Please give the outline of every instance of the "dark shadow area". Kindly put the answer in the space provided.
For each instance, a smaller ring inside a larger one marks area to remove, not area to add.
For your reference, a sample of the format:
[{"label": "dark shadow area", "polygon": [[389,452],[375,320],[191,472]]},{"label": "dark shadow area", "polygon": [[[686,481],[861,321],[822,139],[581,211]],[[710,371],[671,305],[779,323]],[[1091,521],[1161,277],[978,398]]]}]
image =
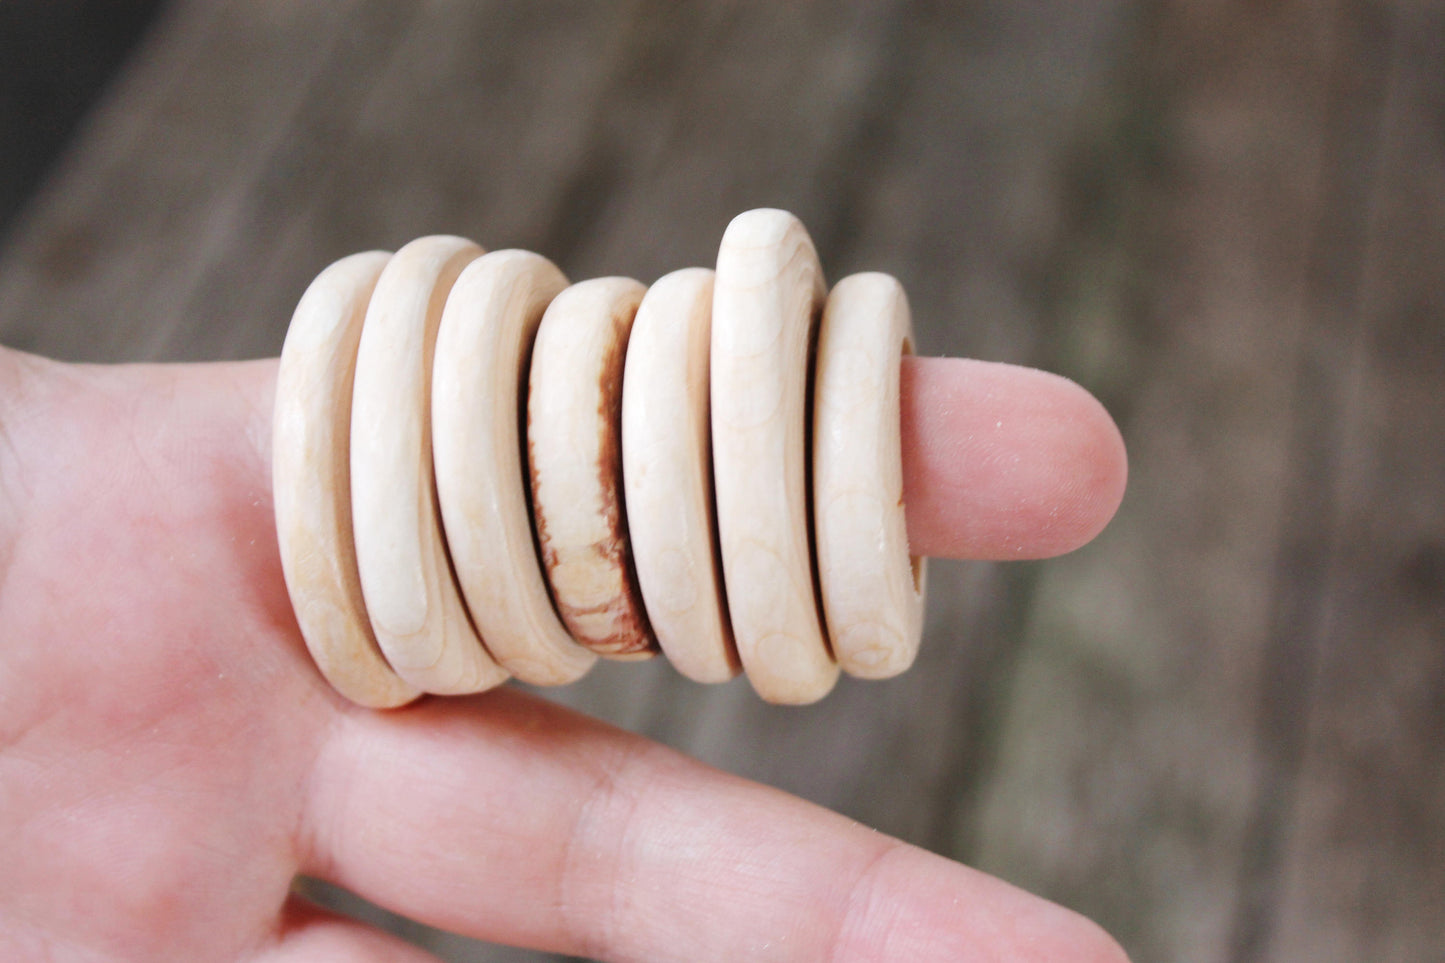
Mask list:
[{"label": "dark shadow area", "polygon": [[0,237],[7,233],[28,198],[41,184],[47,169],[64,148],[79,123],[163,6],[161,0],[8,0],[0,5]]}]

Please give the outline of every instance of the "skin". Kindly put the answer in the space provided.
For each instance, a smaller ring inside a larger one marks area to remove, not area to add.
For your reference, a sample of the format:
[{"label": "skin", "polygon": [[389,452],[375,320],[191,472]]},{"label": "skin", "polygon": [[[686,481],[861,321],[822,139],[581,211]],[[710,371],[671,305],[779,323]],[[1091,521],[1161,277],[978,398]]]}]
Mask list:
[{"label": "skin", "polygon": [[[704,766],[670,750],[508,688],[465,699],[427,699],[392,713],[358,709],[333,694],[308,662],[281,579],[269,492],[269,425],[275,362],[189,366],[72,367],[6,351],[0,358],[0,957],[7,960],[412,961],[431,957],[376,930],[320,913],[289,893],[297,872],[324,877],[408,916],[473,937],[613,960],[910,960],[1123,961],[1122,951],[1090,921],[960,865],[883,836],[816,806]],[[1070,382],[1034,371],[976,362],[912,359],[905,370],[905,460],[911,537],[917,552],[983,558],[1039,557],[1082,545],[1106,523],[1122,495],[1126,462],[1117,430],[1097,402]]]}]

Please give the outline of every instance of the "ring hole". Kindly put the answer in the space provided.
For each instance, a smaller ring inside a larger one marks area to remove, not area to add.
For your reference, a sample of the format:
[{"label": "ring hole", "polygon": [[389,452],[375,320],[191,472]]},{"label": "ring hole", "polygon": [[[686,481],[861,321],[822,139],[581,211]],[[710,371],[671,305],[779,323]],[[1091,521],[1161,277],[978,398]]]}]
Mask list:
[{"label": "ring hole", "polygon": [[[922,593],[922,587],[923,557],[910,555],[910,564],[914,593]],[[902,356],[911,356],[915,353],[912,337],[906,336],[902,339],[901,350]]]}]

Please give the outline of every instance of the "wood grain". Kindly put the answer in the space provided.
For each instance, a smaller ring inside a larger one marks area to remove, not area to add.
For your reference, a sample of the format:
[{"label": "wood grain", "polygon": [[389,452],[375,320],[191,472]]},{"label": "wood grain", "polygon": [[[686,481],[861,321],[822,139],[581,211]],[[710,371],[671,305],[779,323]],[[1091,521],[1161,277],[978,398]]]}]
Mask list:
[{"label": "wood grain", "polygon": [[554,609],[534,539],[530,490],[521,425],[536,333],[548,304],[566,287],[566,278],[551,262],[533,253],[510,250],[482,255],[462,272],[448,299],[439,328],[431,394],[436,482],[450,556],[467,605],[491,655],[516,678],[538,685],[559,685],[578,680],[596,660],[570,637]]},{"label": "wood grain", "polygon": [[528,454],[535,530],[558,613],[578,643],[606,657],[632,661],[651,657],[657,650],[633,564],[623,492],[621,420],[622,382],[630,330],[646,288],[632,279],[613,277],[583,281],[563,291],[549,305],[539,327],[533,353],[526,408]]},{"label": "wood grain", "polygon": [[728,615],[716,532],[709,409],[709,363],[714,275],[709,269],[683,268],[651,284],[638,309],[629,340],[624,378],[621,417],[625,500],[629,533],[639,582],[651,626],[670,663],[685,677],[701,683],[722,683],[741,671]]},{"label": "wood grain", "polygon": [[372,292],[390,252],[370,252],[347,257],[324,270],[308,288],[291,321],[278,370],[272,446],[273,485],[278,545],[289,594],[304,639],[318,669],[341,694],[363,706],[383,708],[405,704],[421,693],[396,675],[380,649],[367,614],[354,546],[350,477],[350,434],[353,386],[358,345]]},{"label": "wood grain", "polygon": [[906,525],[900,435],[900,370],[902,355],[912,352],[912,323],[905,294],[895,278],[877,272],[852,275],[838,282],[828,296],[818,338],[813,411],[813,506],[819,587],[834,655],[843,670],[859,678],[886,679],[907,670],[916,657],[922,629],[926,584],[926,560],[911,555]]},{"label": "wood grain", "polygon": [[467,694],[499,685],[508,676],[485,650],[471,621],[453,574],[437,503],[433,468],[430,394],[436,334],[449,293],[462,270],[484,252],[475,243],[454,236],[432,235],[411,241],[396,252],[381,273],[370,300],[359,343],[353,390],[350,449],[353,528],[357,563],[367,610],[378,642],[394,670],[418,689],[439,694]]},{"label": "wood grain", "polygon": [[727,227],[719,251],[714,289],[710,385],[714,479],[720,545],[735,640],[748,681],[763,699],[782,704],[808,704],[824,697],[835,685],[839,671],[826,638],[814,568],[809,470],[808,411],[817,328],[826,288],[818,258],[805,228],[792,214],[774,209],[757,209],[739,214]]}]

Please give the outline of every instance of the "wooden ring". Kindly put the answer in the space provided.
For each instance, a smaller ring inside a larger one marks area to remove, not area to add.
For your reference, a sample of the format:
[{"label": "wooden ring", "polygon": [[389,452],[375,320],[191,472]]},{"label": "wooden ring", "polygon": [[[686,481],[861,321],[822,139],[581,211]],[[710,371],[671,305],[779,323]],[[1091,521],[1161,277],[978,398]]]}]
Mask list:
[{"label": "wooden ring", "polygon": [[559,614],[576,640],[599,654],[618,659],[648,658],[655,649],[632,562],[623,497],[620,426],[622,383],[628,336],[645,287],[628,278],[603,278],[582,282],[563,291],[546,310],[537,335],[531,366],[527,417],[534,518],[543,559]]},{"label": "wooden ring", "polygon": [[814,419],[814,509],[819,579],[829,635],[834,653],[843,670],[855,676],[876,679],[894,676],[908,668],[917,654],[924,610],[925,559],[910,557],[904,509],[900,435],[900,370],[902,353],[911,352],[912,326],[906,295],[896,279],[884,274],[866,273],[843,278],[829,295],[820,329],[816,362]]},{"label": "wooden ring", "polygon": [[735,217],[724,234],[717,261],[711,347],[711,395],[714,465],[718,519],[727,594],[734,633],[742,663],[754,688],[766,701],[791,704],[814,702],[831,690],[840,672],[827,647],[814,581],[808,503],[806,416],[810,354],[826,290],[816,252],[802,224],[794,216],[778,210],[753,210]]},{"label": "wooden ring", "polygon": [[353,393],[351,432],[351,485],[356,556],[367,609],[380,647],[399,676],[425,691],[442,694],[473,693],[501,683],[507,675],[486,652],[473,628],[450,569],[435,498],[430,427],[430,380],[436,332],[447,297],[459,272],[483,252],[478,246],[462,238],[435,236],[416,239],[399,250],[382,271],[372,296],[360,340]]},{"label": "wooden ring", "polygon": [[623,473],[630,540],[650,624],[664,653],[682,675],[702,683],[719,683],[734,677],[740,668],[728,618],[715,530],[709,426],[709,353],[714,273],[708,269],[690,268],[667,274],[649,288],[638,309],[628,345],[622,400]]},{"label": "wooden ring", "polygon": [[314,279],[299,302],[288,329],[277,374],[272,443],[273,492],[278,544],[285,580],[300,630],[313,660],[327,681],[343,696],[365,707],[388,708],[408,703],[421,693],[394,673],[379,648],[366,612],[353,544],[350,490],[349,430],[357,347],[372,289],[391,255],[387,252],[368,252],[347,257],[329,266]]},{"label": "wooden ring", "polygon": [[454,570],[475,623],[491,655],[519,680],[538,685],[559,685],[577,680],[591,668],[596,658],[572,639],[554,611],[538,558],[531,521],[518,410],[522,402],[536,331],[548,304],[568,285],[564,274],[546,258],[528,252],[509,250],[489,253],[468,264],[453,286],[440,322],[433,372],[432,403],[434,460],[438,493]]}]

